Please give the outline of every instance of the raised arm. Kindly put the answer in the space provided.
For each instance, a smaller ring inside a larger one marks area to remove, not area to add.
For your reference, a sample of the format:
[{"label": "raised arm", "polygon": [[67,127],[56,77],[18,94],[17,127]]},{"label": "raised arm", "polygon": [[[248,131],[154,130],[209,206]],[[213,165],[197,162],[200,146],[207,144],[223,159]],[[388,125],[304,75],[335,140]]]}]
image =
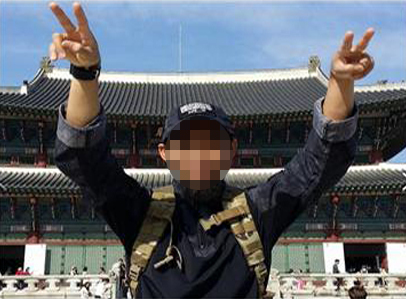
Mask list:
[{"label": "raised arm", "polygon": [[303,211],[309,202],[318,200],[324,191],[335,185],[347,171],[355,157],[357,139],[356,134],[358,115],[358,108],[354,101],[354,80],[363,78],[373,69],[373,59],[363,51],[374,32],[370,28],[357,46],[351,47],[353,35],[350,31],[345,35],[343,46],[333,57],[330,79],[326,96],[316,101],[314,105],[313,118],[313,128],[310,132],[304,148],[300,149],[290,162],[286,165],[285,169],[270,177],[267,182],[248,188],[249,201],[251,209],[254,213],[267,254],[271,253],[271,248],[281,234]]},{"label": "raised arm", "polygon": [[[124,172],[112,154],[106,135],[106,117],[104,109],[98,99],[98,77],[92,80],[80,80],[72,78],[68,101],[60,105],[57,132],[57,137],[55,143],[55,163],[61,171],[80,186],[84,199],[94,201],[97,210],[118,236],[127,250],[130,250],[143,220],[150,201],[149,191]],[[67,59],[74,65],[78,67],[91,67],[100,63],[100,57],[97,43],[89,28],[85,15],[79,3],[74,3],[73,8],[78,21],[77,29],[56,3],[51,3],[50,7],[67,33],[53,35],[53,41],[49,49],[51,59]]]},{"label": "raised arm", "polygon": [[[76,2],[73,5],[74,13],[78,21],[78,27],[74,25],[59,6],[55,2],[51,2],[49,6],[66,32],[53,34],[53,41],[49,48],[49,54],[52,60],[63,59],[67,59],[75,66],[88,68],[99,65],[101,60],[97,42],[89,27],[85,14],[80,4]],[[66,112],[66,119],[69,124],[78,128],[85,126],[98,115],[100,110],[98,96],[98,82],[97,78],[88,81],[72,78],[68,102]]]}]

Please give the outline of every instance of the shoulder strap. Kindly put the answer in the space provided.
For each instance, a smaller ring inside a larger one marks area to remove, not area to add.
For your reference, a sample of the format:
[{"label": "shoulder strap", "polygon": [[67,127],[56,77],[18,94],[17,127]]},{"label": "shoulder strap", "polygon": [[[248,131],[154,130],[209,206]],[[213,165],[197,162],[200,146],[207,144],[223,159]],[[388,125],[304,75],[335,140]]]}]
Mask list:
[{"label": "shoulder strap", "polygon": [[248,205],[246,205],[244,200],[245,196],[243,190],[233,187],[227,185],[227,187],[223,195],[223,206],[224,210],[215,214],[212,214],[209,219],[200,219],[199,221],[205,231],[209,230],[213,225],[219,225],[225,221],[231,220],[237,217],[247,215],[251,212],[250,211]]},{"label": "shoulder strap", "polygon": [[243,192],[229,201],[224,201],[223,204],[224,209],[231,210],[240,207],[244,207],[244,209],[248,209],[248,213],[246,213],[242,219],[234,218],[235,219],[230,219],[231,229],[236,238],[237,241],[242,249],[248,265],[254,272],[256,276],[258,285],[260,298],[264,297],[266,293],[266,280],[268,273],[265,263],[264,253],[262,243],[251,213],[249,209],[246,197],[244,192]]},{"label": "shoulder strap", "polygon": [[135,298],[140,275],[145,270],[160,239],[163,235],[169,222],[171,226],[171,234],[170,243],[167,250],[166,255],[163,260],[155,265],[156,268],[172,260],[170,253],[171,253],[173,229],[172,222],[172,217],[175,206],[175,197],[170,187],[161,187],[153,191],[152,200],[148,209],[147,214],[143,222],[139,233],[135,242],[134,243],[131,256],[131,263],[129,272],[130,286],[131,293]]},{"label": "shoulder strap", "polygon": [[262,243],[250,211],[245,194],[243,190],[238,191],[232,190],[223,200],[223,206],[224,210],[213,215],[208,219],[200,219],[200,223],[207,232],[213,225],[219,225],[225,221],[229,222],[233,233],[243,252],[249,267],[253,270],[256,276],[258,284],[260,298],[266,297],[266,279],[268,275],[267,266],[266,268]]},{"label": "shoulder strap", "polygon": [[175,199],[173,187],[172,185],[169,185],[165,186],[153,189],[152,198],[153,200],[166,201],[174,201]]}]

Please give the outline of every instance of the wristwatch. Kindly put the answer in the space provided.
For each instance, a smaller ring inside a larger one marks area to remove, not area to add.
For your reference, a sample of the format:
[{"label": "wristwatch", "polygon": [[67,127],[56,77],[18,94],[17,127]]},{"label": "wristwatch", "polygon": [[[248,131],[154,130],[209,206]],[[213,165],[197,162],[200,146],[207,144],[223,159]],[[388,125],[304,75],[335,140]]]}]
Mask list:
[{"label": "wristwatch", "polygon": [[79,80],[82,80],[89,81],[99,77],[101,69],[101,63],[99,60],[98,64],[88,67],[79,67],[71,63],[70,66],[70,74],[75,78]]}]

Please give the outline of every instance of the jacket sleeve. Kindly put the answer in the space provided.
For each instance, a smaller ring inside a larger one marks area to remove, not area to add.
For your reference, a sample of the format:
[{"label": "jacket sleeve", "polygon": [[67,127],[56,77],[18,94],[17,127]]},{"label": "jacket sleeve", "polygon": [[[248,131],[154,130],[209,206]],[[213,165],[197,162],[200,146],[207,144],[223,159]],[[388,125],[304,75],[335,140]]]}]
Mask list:
[{"label": "jacket sleeve", "polygon": [[327,118],[322,112],[324,97],[319,99],[314,103],[313,118],[313,128],[310,132],[304,147],[300,149],[284,169],[270,177],[266,182],[248,188],[247,193],[249,200],[249,204],[265,247],[266,251],[270,253],[272,247],[282,233],[304,210],[309,202],[318,200],[325,191],[336,184],[344,175],[355,158],[356,146],[356,135],[358,115],[358,108],[355,104],[351,115],[344,120],[336,121]]},{"label": "jacket sleeve", "polygon": [[66,102],[59,106],[59,114],[57,130],[57,137],[55,143],[55,162],[57,167],[80,187],[84,200],[94,202],[96,212],[100,214],[119,238],[127,250],[131,249],[147,211],[150,201],[150,193],[148,189],[142,186],[134,179],[125,173],[123,168],[119,166],[111,150],[106,134],[106,116],[103,107],[100,103],[100,113],[87,126],[80,128],[74,127],[66,121]]}]

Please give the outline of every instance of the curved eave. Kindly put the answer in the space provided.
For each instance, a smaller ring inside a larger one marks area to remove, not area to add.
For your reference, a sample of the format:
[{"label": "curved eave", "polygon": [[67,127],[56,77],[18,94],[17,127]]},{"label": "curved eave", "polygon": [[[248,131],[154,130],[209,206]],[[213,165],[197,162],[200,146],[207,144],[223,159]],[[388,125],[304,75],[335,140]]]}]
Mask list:
[{"label": "curved eave", "polygon": [[[35,196],[56,196],[71,195],[78,196],[80,193],[79,187],[56,168],[41,169],[37,168],[20,168],[4,167],[0,169],[1,186],[2,190],[0,197],[4,197],[8,195]],[[406,194],[402,189],[406,184],[406,176],[402,173],[406,173],[406,164],[397,164],[381,163],[383,164],[368,166],[352,166],[343,178],[332,188],[325,193],[329,194],[333,193],[346,194],[401,194]],[[230,170],[226,177],[226,181],[231,185],[244,188],[265,182],[270,177],[283,169],[281,167],[276,169],[234,169]],[[172,178],[168,169],[125,169],[126,173],[143,185],[150,188],[158,187],[170,184]]]}]

